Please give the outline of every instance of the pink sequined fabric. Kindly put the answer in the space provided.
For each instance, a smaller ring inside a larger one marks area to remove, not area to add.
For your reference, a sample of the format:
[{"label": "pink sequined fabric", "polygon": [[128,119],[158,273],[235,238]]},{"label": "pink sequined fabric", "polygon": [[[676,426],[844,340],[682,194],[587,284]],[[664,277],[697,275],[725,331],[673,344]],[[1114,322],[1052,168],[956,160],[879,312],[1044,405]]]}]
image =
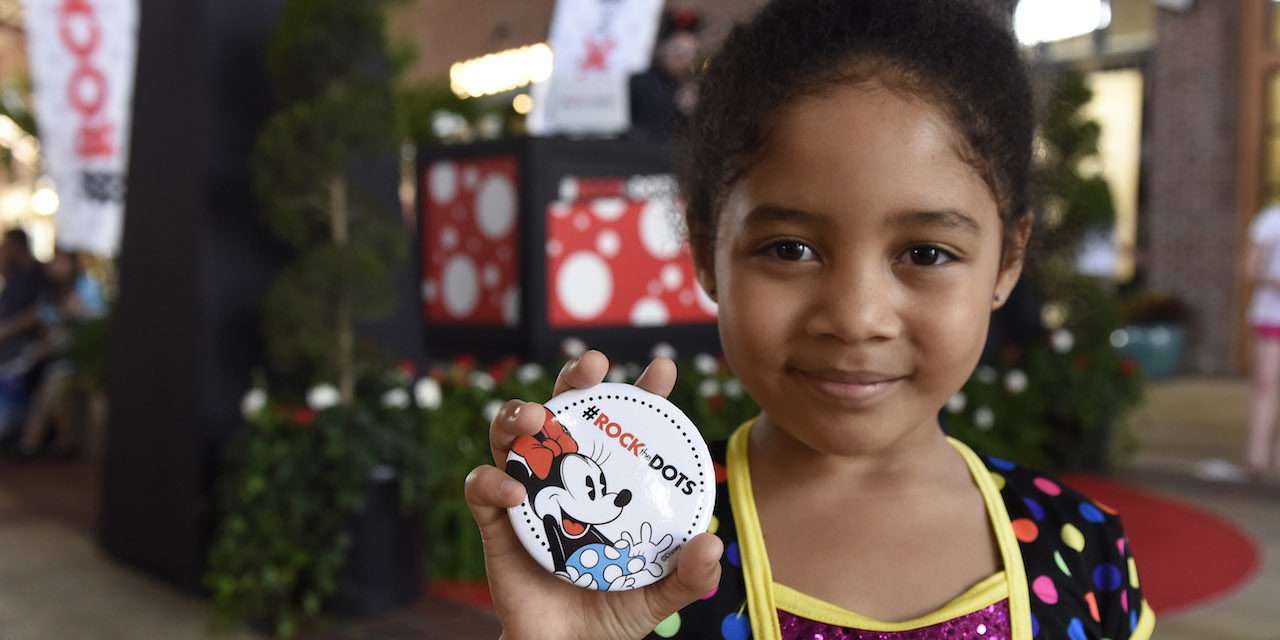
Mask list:
[{"label": "pink sequined fabric", "polygon": [[895,632],[869,631],[840,627],[810,620],[784,611],[778,611],[783,640],[1010,640],[1010,630],[1008,601],[1005,599],[975,612],[937,624],[912,630]]}]

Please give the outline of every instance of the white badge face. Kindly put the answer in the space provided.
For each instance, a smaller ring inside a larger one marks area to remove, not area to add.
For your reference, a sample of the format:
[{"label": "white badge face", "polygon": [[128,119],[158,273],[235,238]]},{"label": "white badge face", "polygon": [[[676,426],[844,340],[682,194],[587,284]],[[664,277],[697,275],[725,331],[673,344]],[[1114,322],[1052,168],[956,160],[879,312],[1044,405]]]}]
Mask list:
[{"label": "white badge face", "polygon": [[527,550],[544,568],[578,587],[600,590],[627,590],[651,585],[675,571],[677,552],[695,535],[707,531],[715,501],[714,471],[707,445],[691,421],[667,399],[627,384],[605,383],[588,389],[565,392],[548,402],[543,428],[537,435],[517,438],[507,459],[507,472],[527,487],[527,500],[508,511],[514,529]]}]

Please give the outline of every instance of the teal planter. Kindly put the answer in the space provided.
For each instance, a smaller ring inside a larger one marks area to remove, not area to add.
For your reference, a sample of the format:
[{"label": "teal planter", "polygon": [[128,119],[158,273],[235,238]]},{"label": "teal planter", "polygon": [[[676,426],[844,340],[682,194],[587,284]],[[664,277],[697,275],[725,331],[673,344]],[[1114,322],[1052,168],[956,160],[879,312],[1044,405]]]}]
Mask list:
[{"label": "teal planter", "polygon": [[1165,324],[1145,326],[1131,325],[1123,328],[1127,338],[1120,350],[1137,361],[1144,375],[1147,380],[1159,380],[1168,378],[1175,373],[1185,347],[1186,329],[1182,325]]}]

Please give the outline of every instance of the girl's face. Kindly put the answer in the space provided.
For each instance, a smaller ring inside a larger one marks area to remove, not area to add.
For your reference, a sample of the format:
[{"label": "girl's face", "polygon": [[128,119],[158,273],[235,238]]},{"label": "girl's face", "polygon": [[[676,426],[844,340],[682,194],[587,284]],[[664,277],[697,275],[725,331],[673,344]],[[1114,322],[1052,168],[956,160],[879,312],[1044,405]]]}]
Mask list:
[{"label": "girl's face", "polygon": [[[983,348],[995,295],[1004,300],[1019,276],[1020,261],[1001,267],[1001,225],[995,200],[979,173],[959,156],[961,141],[938,109],[874,83],[801,99],[782,112],[758,163],[732,187],[720,216],[712,269],[699,270],[705,288],[716,292],[723,345],[728,362],[771,421],[799,441],[821,451],[846,454],[884,449],[921,428],[937,428],[936,412],[969,377]],[[1017,242],[1025,243],[1027,224]]]}]

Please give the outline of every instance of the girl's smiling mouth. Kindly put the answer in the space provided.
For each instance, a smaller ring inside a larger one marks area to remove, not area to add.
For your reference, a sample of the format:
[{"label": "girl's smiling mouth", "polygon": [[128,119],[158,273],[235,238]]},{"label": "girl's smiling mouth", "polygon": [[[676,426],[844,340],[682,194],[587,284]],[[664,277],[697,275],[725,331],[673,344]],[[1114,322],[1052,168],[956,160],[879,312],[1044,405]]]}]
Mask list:
[{"label": "girl's smiling mouth", "polygon": [[840,404],[853,407],[863,407],[868,406],[898,387],[908,376],[865,370],[856,370],[852,371],[829,368],[806,368],[788,367],[787,372],[800,381],[807,387]]}]

